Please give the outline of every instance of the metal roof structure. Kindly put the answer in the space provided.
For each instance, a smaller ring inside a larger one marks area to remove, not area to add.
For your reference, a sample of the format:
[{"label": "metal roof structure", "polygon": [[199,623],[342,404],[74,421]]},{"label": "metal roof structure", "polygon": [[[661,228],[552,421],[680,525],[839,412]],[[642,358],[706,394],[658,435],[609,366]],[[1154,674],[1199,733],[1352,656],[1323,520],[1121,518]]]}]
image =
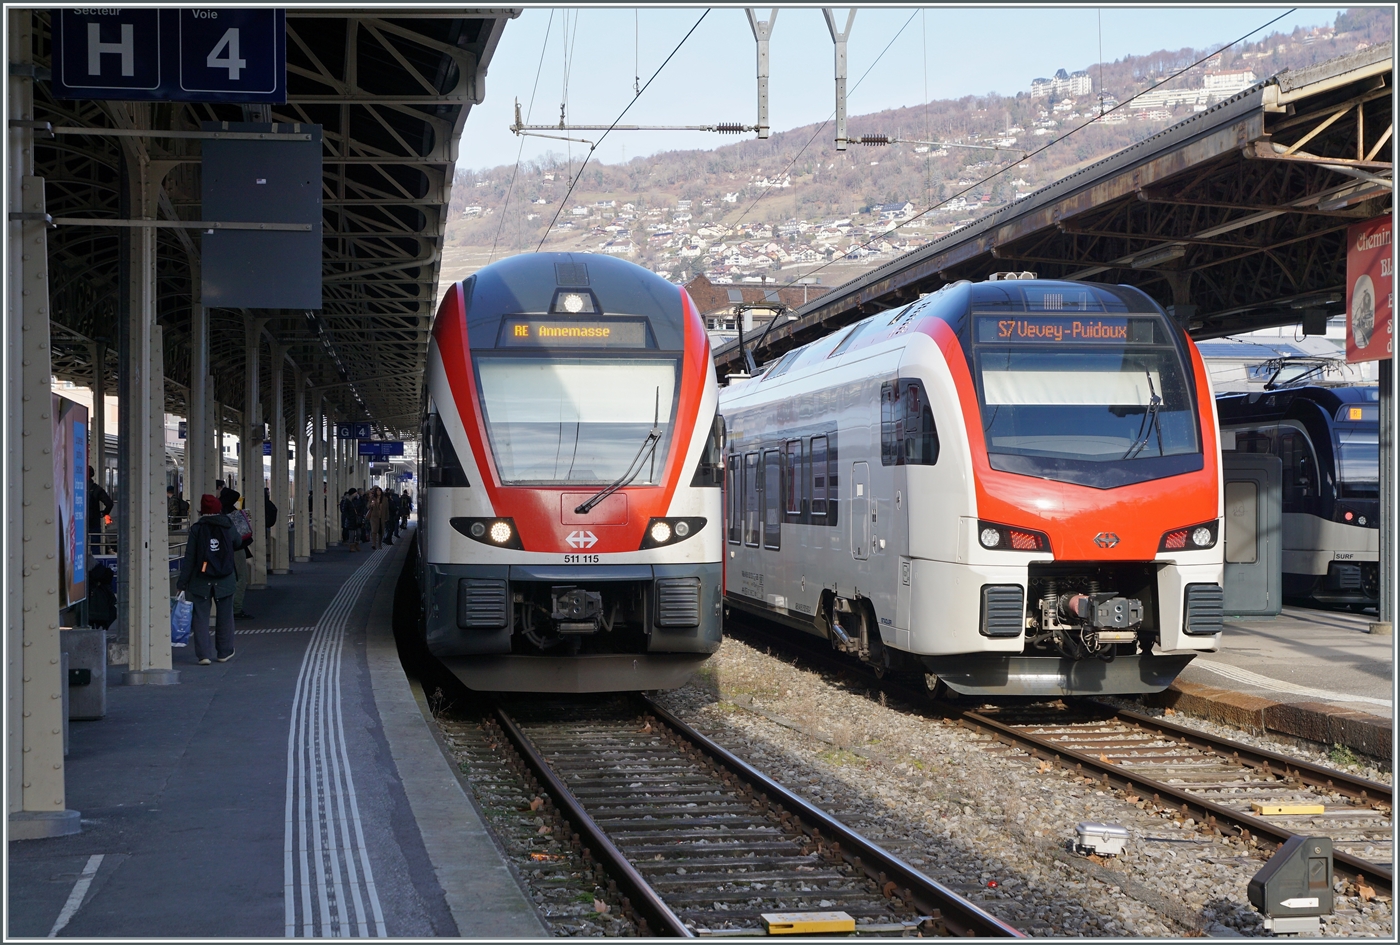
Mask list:
[{"label": "metal roof structure", "polygon": [[[1171,309],[1197,339],[1301,321],[1303,311],[1339,313],[1344,294],[1346,227],[1391,210],[1393,73],[1392,46],[1385,44],[1298,71],[1279,74],[921,248],[846,283],[795,311],[796,319],[771,328],[755,356],[760,363],[880,310],[899,306],[959,279],[979,281],[996,271],[1034,271],[1043,278],[1118,282],[1137,286]],[[744,370],[737,341],[718,349],[715,356],[720,375]]]},{"label": "metal roof structure", "polygon": [[[309,386],[324,388],[337,417],[372,420],[383,435],[416,429],[429,322],[433,314],[446,218],[462,130],[472,105],[484,100],[486,71],[504,28],[517,9],[326,8],[286,10],[288,103],[266,106],[54,100],[46,81],[51,39],[48,11],[35,12],[36,119],[60,128],[198,130],[206,120],[314,123],[323,127],[323,308],[317,312],[259,309],[268,342],[281,346]],[[128,218],[123,178],[126,161],[171,162],[160,197],[161,219],[200,220],[200,170],[198,141],[72,133],[36,137],[36,173],[46,179],[47,210],[52,217]],[[108,346],[103,370],[108,391],[115,389],[118,314],[123,282],[123,227],[59,226],[50,233],[54,374],[87,386],[94,380],[96,342]],[[198,230],[165,228],[158,230],[158,318],[164,330],[168,410],[182,413],[190,363],[190,318],[200,277]],[[244,403],[245,311],[212,309],[210,313],[210,361],[217,399],[231,415]],[[271,371],[264,356],[264,385]]]}]

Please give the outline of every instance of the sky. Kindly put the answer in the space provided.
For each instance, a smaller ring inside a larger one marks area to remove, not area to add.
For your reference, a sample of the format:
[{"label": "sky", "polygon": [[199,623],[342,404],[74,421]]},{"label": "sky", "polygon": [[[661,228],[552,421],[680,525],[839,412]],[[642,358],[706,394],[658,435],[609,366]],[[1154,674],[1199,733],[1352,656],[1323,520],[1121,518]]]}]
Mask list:
[{"label": "sky", "polygon": [[[480,169],[535,159],[548,152],[581,154],[589,145],[512,135],[513,103],[518,98],[527,124],[558,124],[562,101],[570,123],[610,125],[633,98],[636,75],[644,86],[698,20],[699,25],[623,118],[621,124],[755,123],[757,111],[756,45],[743,8],[695,8],[534,8],[508,23],[489,67],[483,103],[472,108],[464,134],[458,167]],[[848,114],[857,115],[939,99],[997,92],[1008,96],[1029,88],[1031,79],[1086,67],[1104,61],[1161,49],[1215,48],[1253,31],[1291,8],[1211,5],[1186,8],[1106,7],[859,8],[850,36],[848,54]],[[780,8],[771,36],[769,117],[774,132],[825,120],[834,110],[834,47],[820,8]],[[665,150],[714,147],[746,137],[702,132],[614,131],[599,147],[594,159],[612,163]],[[1257,35],[1333,23],[1340,7],[1299,8]],[[846,8],[836,8],[838,29],[846,23]],[[571,134],[596,141],[601,132]]]}]

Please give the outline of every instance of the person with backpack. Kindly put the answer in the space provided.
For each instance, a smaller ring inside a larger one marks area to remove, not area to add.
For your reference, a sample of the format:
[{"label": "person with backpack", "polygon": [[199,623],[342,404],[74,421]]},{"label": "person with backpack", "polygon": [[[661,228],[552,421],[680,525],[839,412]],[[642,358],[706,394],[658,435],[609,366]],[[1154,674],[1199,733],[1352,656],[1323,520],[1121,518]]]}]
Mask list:
[{"label": "person with backpack", "polygon": [[342,541],[347,544],[349,552],[359,552],[360,521],[357,504],[355,500],[356,489],[352,487],[347,490],[340,504],[340,508],[342,527]]},{"label": "person with backpack", "polygon": [[241,494],[232,488],[225,487],[221,492],[218,499],[223,514],[228,516],[235,533],[234,548],[234,560],[236,580],[236,588],[232,602],[233,616],[246,619],[253,616],[243,609],[247,586],[249,582],[250,568],[249,562],[252,557],[251,546],[253,542],[251,522],[246,512],[237,508],[236,504]]},{"label": "person with backpack", "polygon": [[[211,665],[211,656],[219,662],[226,662],[234,656],[233,600],[237,584],[235,565],[238,556],[234,547],[239,540],[230,516],[223,513],[220,498],[206,494],[200,500],[201,519],[191,526],[176,586],[193,604],[191,628],[198,665]],[[211,651],[209,629],[210,601],[217,605],[214,645]]]}]

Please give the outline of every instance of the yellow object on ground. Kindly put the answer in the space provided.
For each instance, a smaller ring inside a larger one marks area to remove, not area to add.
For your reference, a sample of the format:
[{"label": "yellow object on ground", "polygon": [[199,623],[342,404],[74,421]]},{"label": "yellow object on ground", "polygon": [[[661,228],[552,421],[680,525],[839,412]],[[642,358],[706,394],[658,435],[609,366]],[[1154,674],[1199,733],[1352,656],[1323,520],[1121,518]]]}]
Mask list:
[{"label": "yellow object on ground", "polygon": [[1325,805],[1315,804],[1265,804],[1254,801],[1251,805],[1255,813],[1266,815],[1300,815],[1321,814],[1325,813]]},{"label": "yellow object on ground", "polygon": [[853,932],[855,928],[855,920],[848,913],[838,911],[832,912],[788,913],[766,913],[761,915],[770,935],[787,934],[808,934],[842,932]]}]

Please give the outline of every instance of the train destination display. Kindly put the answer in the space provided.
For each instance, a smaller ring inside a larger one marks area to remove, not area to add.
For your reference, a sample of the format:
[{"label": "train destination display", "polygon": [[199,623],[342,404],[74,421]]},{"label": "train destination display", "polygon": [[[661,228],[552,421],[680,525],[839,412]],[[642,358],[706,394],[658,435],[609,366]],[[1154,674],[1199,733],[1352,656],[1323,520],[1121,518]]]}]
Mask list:
[{"label": "train destination display", "polygon": [[1052,343],[1149,344],[1154,342],[1153,319],[1050,317],[1010,317],[998,316],[977,318],[977,341],[984,343]]},{"label": "train destination display", "polygon": [[501,346],[542,346],[639,349],[651,347],[646,322],[642,319],[610,320],[580,320],[568,318],[511,318],[505,320],[502,330]]}]

